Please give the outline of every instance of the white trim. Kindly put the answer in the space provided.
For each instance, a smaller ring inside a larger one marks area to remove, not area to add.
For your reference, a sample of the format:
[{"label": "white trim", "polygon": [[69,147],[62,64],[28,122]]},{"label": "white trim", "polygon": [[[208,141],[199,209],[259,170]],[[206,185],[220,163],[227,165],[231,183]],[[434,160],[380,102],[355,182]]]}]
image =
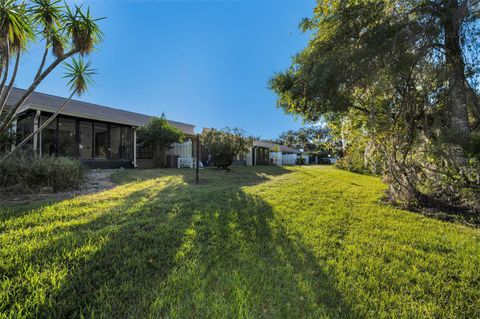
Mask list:
[{"label": "white trim", "polygon": [[136,129],[134,126],[133,131],[133,165],[136,169],[138,167],[137,164],[137,142],[136,133]]}]

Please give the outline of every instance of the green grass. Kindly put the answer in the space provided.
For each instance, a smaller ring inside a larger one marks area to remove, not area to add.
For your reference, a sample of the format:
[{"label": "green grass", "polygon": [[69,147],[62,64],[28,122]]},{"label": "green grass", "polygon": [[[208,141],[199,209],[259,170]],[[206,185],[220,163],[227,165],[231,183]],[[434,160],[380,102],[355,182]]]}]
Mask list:
[{"label": "green grass", "polygon": [[442,318],[480,318],[480,230],[427,218],[420,215],[386,206],[379,201],[385,187],[379,179],[320,166],[297,168],[236,168],[230,173],[207,169],[201,171],[201,186],[194,185],[193,170],[138,170],[120,171],[112,177],[120,186],[108,191],[54,203],[44,203],[14,207],[0,207],[0,318],[39,318],[92,317],[97,318]]}]

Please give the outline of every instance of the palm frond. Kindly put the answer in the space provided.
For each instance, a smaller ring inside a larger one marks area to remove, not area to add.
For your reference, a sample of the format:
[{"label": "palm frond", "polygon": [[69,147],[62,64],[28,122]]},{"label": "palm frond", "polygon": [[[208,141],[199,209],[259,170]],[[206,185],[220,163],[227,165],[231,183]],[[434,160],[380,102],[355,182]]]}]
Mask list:
[{"label": "palm frond", "polygon": [[92,52],[96,44],[102,40],[102,33],[97,23],[100,20],[105,19],[103,18],[94,19],[90,14],[90,10],[87,8],[86,12],[83,12],[81,6],[75,6],[74,9],[67,7],[63,16],[64,23],[66,31],[71,38],[73,47],[76,48],[81,55],[88,54]]},{"label": "palm frond", "polygon": [[48,31],[53,27],[57,27],[61,24],[62,11],[64,8],[61,4],[60,6],[61,0],[30,0],[34,4],[30,8],[32,15],[33,21],[37,24],[43,26],[44,30]]},{"label": "palm frond", "polygon": [[28,9],[25,4],[18,4],[13,0],[4,0],[0,2],[0,37],[4,40],[2,44],[2,50],[7,44],[11,52],[8,53],[15,52],[19,49],[25,49],[28,42],[34,39],[35,35],[32,21],[28,12]]},{"label": "palm frond", "polygon": [[75,92],[79,96],[86,92],[89,86],[94,84],[93,77],[97,72],[97,70],[92,68],[92,64],[91,60],[85,62],[81,57],[77,59],[73,58],[71,63],[65,62],[66,72],[63,78],[68,79],[68,84],[71,91]]}]

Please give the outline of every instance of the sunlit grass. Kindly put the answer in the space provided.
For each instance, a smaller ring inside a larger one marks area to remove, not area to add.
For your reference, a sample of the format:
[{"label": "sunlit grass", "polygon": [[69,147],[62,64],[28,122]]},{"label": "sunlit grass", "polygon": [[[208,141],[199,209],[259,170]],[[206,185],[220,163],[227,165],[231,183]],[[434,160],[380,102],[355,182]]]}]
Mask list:
[{"label": "sunlit grass", "polygon": [[229,173],[207,169],[201,171],[201,184],[195,186],[193,170],[121,170],[112,177],[120,185],[112,190],[55,203],[42,203],[12,207],[0,206],[0,317],[31,318],[95,317],[116,318],[170,317],[181,318],[342,318],[383,317],[414,318],[480,318],[480,230],[439,221],[383,205],[379,200],[385,187],[379,179],[345,172],[328,167],[276,168],[237,168]]}]

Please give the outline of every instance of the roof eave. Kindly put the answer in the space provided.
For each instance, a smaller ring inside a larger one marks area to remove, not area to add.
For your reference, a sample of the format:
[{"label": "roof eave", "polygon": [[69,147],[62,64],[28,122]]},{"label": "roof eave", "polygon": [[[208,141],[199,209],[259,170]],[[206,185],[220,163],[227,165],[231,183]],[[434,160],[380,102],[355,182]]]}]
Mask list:
[{"label": "roof eave", "polygon": [[[133,127],[137,127],[144,126],[141,124],[123,121],[116,121],[106,117],[95,117],[91,116],[87,117],[81,114],[73,112],[65,111],[65,110],[60,113],[64,115],[80,118],[90,120],[94,120],[111,123],[131,126]],[[38,110],[50,113],[52,113],[52,110],[47,108],[40,105],[33,104],[29,103],[21,107],[16,113],[19,114],[28,110]],[[194,130],[195,126],[190,124],[182,123],[174,121],[170,121],[173,122],[178,123],[178,125],[184,125],[190,127],[192,131],[184,131],[185,134],[195,135]]]},{"label": "roof eave", "polygon": [[[115,121],[111,119],[103,117],[95,117],[91,116],[89,117],[85,117],[84,115],[73,112],[65,111],[65,110],[60,113],[60,114],[89,120],[95,120],[103,122],[126,125],[136,127],[142,126],[140,124],[122,121]],[[52,113],[52,110],[41,106],[42,105],[27,104],[16,113],[20,113],[29,110],[38,110],[50,113]]]}]

